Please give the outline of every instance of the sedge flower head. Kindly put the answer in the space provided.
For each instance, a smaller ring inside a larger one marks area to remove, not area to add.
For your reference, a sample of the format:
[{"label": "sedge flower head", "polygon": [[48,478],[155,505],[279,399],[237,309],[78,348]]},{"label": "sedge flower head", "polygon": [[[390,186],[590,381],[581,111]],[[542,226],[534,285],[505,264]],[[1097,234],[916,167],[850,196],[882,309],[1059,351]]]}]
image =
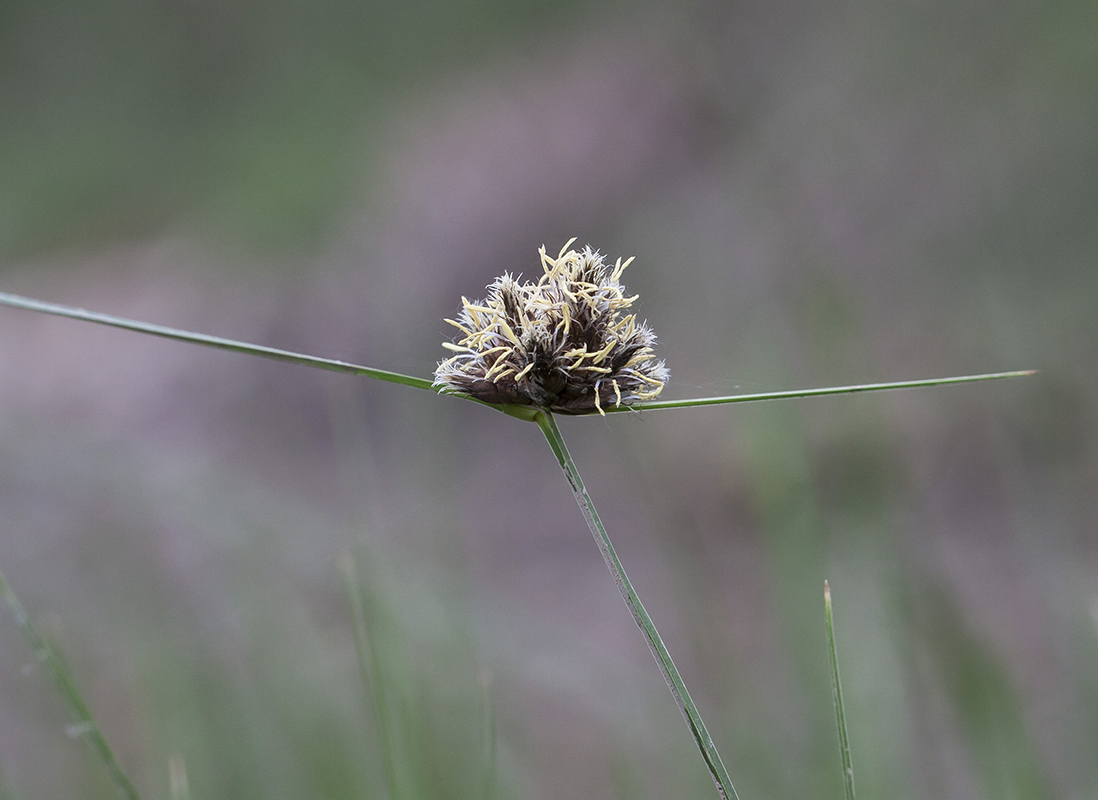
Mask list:
[{"label": "sedge flower head", "polygon": [[618,280],[632,259],[607,264],[601,254],[587,247],[581,252],[569,249],[572,239],[555,259],[547,256],[544,246],[539,250],[544,273],[537,282],[521,283],[507,272],[488,287],[487,298],[473,302],[464,297],[458,320],[445,320],[461,331],[459,340],[442,344],[455,354],[438,364],[433,385],[441,391],[466,395],[489,403],[530,405],[565,414],[604,413],[604,409],[656,398],[669,376],[665,363],[654,359],[655,334],[629,310],[637,297],[628,297]]}]

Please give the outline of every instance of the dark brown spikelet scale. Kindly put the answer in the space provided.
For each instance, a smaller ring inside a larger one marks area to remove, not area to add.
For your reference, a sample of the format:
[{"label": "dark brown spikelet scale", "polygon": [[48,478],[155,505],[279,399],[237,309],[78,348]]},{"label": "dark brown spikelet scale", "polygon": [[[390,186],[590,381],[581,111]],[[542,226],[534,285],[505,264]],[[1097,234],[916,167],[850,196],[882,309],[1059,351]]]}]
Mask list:
[{"label": "dark brown spikelet scale", "polygon": [[619,280],[629,261],[607,265],[601,255],[587,247],[581,252],[568,250],[569,242],[555,260],[547,256],[543,247],[539,250],[544,272],[537,283],[520,284],[508,273],[492,284],[484,301],[471,302],[464,298],[458,320],[447,320],[463,334],[457,341],[443,344],[455,354],[438,364],[434,385],[440,390],[464,394],[489,403],[531,405],[566,414],[604,413],[604,409],[652,399],[660,393],[669,375],[664,363],[654,359],[655,334],[628,311],[635,299],[626,296]]},{"label": "dark brown spikelet scale", "polygon": [[522,321],[522,302],[521,293],[516,284],[508,283],[501,286],[499,291],[501,302],[502,300],[506,320],[513,330],[520,328]]}]

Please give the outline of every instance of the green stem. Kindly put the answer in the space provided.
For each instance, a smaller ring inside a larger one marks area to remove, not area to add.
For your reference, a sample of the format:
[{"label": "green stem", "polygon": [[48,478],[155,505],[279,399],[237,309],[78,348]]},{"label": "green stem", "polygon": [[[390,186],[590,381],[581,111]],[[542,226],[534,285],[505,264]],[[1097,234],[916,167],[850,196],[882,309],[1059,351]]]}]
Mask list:
[{"label": "green stem", "polygon": [[852,763],[847,731],[834,632],[831,598],[828,584],[825,579],[824,588],[826,621],[833,681],[833,694],[835,706],[846,800],[855,800]]},{"label": "green stem", "polygon": [[604,408],[605,412],[642,411],[716,405],[832,395],[915,388],[986,381],[1034,375],[1036,370],[1016,371],[893,382],[783,391],[680,400],[641,402],[625,406]]},{"label": "green stem", "polygon": [[65,665],[53,650],[38,633],[21,603],[10,587],[4,576],[0,571],[0,595],[15,619],[24,638],[39,661],[52,678],[59,694],[69,707],[73,721],[68,730],[84,738],[106,768],[122,796],[130,800],[140,800],[140,796],[119,763]]},{"label": "green stem", "polygon": [[662,639],[636,593],[614,549],[551,413],[543,410],[536,414],[535,419],[564,471],[577,501],[610,572],[637,625],[642,631],[667,684],[687,723],[723,800],[739,800],[734,787],[717,750]]},{"label": "green stem", "polygon": [[6,293],[0,293],[0,304],[119,328],[185,342],[348,374],[358,375],[417,388],[433,390],[432,381],[426,379],[298,353],[168,327],[57,304],[45,302]]},{"label": "green stem", "polygon": [[[12,307],[100,324],[180,341],[348,374],[357,375],[428,390],[436,390],[431,380],[339,361],[177,329],[0,292],[0,304]],[[868,384],[678,400],[644,402],[605,408],[606,413],[704,406],[923,387],[974,382],[1033,375],[1035,370],[1018,371],[885,383]],[[539,410],[531,406],[488,403],[458,392],[446,391],[447,395],[473,401],[527,421],[533,420]]]}]

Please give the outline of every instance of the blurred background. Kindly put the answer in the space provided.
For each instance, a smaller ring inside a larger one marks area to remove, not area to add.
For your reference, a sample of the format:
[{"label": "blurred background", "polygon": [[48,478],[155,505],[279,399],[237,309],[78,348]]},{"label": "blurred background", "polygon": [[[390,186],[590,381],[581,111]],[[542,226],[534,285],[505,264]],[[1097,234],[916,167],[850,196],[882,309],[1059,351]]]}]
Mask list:
[{"label": "blurred background", "polygon": [[[1033,368],[1034,379],[896,393],[563,420],[561,426],[635,585],[664,635],[744,799],[842,796],[823,621],[822,580],[831,580],[858,791],[875,798],[1098,798],[1098,455],[1098,3],[907,0],[880,2],[372,2],[8,0],[0,5],[0,290],[428,377],[453,331],[443,321],[505,270],[536,277],[541,243],[553,254],[569,239],[636,260],[625,276],[672,372],[665,399]],[[538,430],[484,408],[416,391],[0,308],[0,566],[40,627],[61,649],[121,760],[147,798],[168,797],[168,761],[184,764],[194,798],[647,798],[716,796],[705,769]],[[5,610],[0,616],[0,797],[114,797],[102,768],[66,730],[66,711]],[[336,564],[350,551],[362,582],[381,699],[359,683],[349,611]]]}]

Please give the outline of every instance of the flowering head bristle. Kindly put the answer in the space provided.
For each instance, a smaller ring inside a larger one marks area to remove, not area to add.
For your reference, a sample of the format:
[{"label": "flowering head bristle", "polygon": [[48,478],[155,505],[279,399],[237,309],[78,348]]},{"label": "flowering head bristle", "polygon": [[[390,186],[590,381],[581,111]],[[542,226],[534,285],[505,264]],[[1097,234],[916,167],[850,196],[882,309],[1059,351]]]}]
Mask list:
[{"label": "flowering head bristle", "polygon": [[489,403],[530,405],[566,414],[604,413],[604,409],[655,398],[670,375],[663,362],[654,359],[655,334],[629,310],[636,297],[627,297],[618,280],[632,259],[607,265],[602,255],[586,246],[582,252],[570,250],[571,240],[554,260],[540,247],[543,274],[536,283],[520,283],[507,272],[490,285],[485,300],[472,302],[463,297],[458,320],[446,320],[460,331],[460,339],[443,345],[455,353],[437,366],[434,384],[438,390],[464,394]]}]

